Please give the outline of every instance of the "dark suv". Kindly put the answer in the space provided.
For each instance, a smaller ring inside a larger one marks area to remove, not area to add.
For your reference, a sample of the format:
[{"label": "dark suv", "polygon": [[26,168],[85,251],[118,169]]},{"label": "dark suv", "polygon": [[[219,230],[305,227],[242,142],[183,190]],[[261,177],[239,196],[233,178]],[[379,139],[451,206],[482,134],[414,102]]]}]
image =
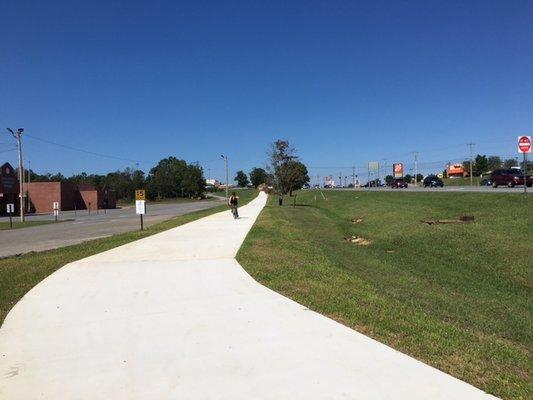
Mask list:
[{"label": "dark suv", "polygon": [[[513,187],[517,185],[524,185],[524,178],[523,171],[516,169],[496,169],[491,175],[490,179],[494,188],[500,186],[504,186]],[[531,187],[533,183],[533,178],[529,175],[526,179],[526,186]]]},{"label": "dark suv", "polygon": [[428,175],[423,181],[423,186],[426,187],[443,187],[444,185],[443,181],[438,177],[435,175]]},{"label": "dark suv", "polygon": [[408,186],[407,182],[403,179],[405,178],[395,178],[390,182],[389,186],[394,189],[395,188],[407,188]]}]

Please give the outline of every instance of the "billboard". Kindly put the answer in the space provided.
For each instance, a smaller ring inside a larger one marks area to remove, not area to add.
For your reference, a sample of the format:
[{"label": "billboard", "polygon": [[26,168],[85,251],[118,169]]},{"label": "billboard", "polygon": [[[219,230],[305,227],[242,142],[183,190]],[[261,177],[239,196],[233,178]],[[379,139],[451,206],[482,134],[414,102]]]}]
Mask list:
[{"label": "billboard", "polygon": [[404,167],[402,163],[394,163],[393,166],[393,177],[396,178],[402,178],[404,174]]},{"label": "billboard", "polygon": [[464,172],[464,168],[462,164],[448,164],[447,169],[447,174],[449,177],[454,176],[463,176],[465,171]]},{"label": "billboard", "polygon": [[373,161],[368,163],[368,170],[371,171],[378,171],[379,169],[379,162]]}]

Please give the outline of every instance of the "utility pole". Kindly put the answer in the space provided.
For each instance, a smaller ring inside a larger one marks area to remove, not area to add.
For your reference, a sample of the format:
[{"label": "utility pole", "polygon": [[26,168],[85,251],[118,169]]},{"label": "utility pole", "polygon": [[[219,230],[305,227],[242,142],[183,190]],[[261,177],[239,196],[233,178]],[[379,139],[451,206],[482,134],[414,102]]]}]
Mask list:
[{"label": "utility pole", "polygon": [[417,186],[417,182],[418,168],[418,152],[414,152],[415,172],[414,170],[415,177],[414,184],[415,182],[415,187]]},{"label": "utility pole", "polygon": [[353,166],[352,169],[352,181],[353,187],[355,190],[355,166]]},{"label": "utility pole", "polygon": [[31,165],[29,159],[28,162],[27,181],[27,187],[26,191],[27,197],[27,210],[29,214],[31,207],[31,203],[29,193],[29,189],[31,181]]},{"label": "utility pole", "polygon": [[339,172],[339,186],[342,187],[342,174],[343,173]]},{"label": "utility pole", "polygon": [[227,155],[221,155],[225,162],[225,168],[226,190],[226,200],[230,199],[229,198],[229,189],[228,184],[229,186],[228,169],[228,160]]},{"label": "utility pole", "polygon": [[23,167],[22,150],[22,146],[21,137],[24,130],[23,128],[19,128],[16,133],[12,129],[8,128],[7,129],[13,136],[17,141],[18,152],[19,166],[19,190],[20,222],[24,222],[25,218],[24,217],[24,204],[23,200],[24,190],[24,176]]},{"label": "utility pole", "polygon": [[470,174],[469,172],[470,178],[470,185],[473,186],[473,145],[474,147],[475,143],[467,143],[467,146],[469,146],[470,156]]}]

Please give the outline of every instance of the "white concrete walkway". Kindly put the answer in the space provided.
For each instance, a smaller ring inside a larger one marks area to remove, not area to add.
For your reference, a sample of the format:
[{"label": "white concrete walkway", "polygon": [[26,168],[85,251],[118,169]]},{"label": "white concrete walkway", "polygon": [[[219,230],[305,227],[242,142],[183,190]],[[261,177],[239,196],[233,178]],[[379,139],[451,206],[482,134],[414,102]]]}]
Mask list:
[{"label": "white concrete walkway", "polygon": [[220,213],[65,266],[33,289],[13,308],[0,331],[0,400],[28,400],[41,399],[60,400],[83,399],[91,400],[240,399],[448,399],[461,400],[494,398],[473,387],[318,314],[258,284],[235,261],[234,256],[266,201],[263,194],[240,210],[242,218],[234,222],[229,212]]}]

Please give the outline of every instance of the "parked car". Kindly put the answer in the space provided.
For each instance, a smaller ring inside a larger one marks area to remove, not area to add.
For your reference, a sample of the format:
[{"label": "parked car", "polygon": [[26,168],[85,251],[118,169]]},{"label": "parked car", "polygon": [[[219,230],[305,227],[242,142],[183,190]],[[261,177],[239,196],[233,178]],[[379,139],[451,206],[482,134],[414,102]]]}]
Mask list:
[{"label": "parked car", "polygon": [[[498,169],[493,171],[489,179],[492,181],[492,186],[495,188],[499,186],[504,186],[513,187],[519,185],[524,185],[524,176],[522,171],[518,169]],[[533,184],[533,178],[527,175],[525,184],[530,188]]]},{"label": "parked car", "polygon": [[443,187],[444,185],[443,181],[438,177],[435,175],[428,175],[423,181],[423,186],[426,187]]},{"label": "parked car", "polygon": [[408,187],[408,183],[406,182],[404,178],[396,178],[392,180],[389,185],[391,189],[398,188],[406,188]]}]

